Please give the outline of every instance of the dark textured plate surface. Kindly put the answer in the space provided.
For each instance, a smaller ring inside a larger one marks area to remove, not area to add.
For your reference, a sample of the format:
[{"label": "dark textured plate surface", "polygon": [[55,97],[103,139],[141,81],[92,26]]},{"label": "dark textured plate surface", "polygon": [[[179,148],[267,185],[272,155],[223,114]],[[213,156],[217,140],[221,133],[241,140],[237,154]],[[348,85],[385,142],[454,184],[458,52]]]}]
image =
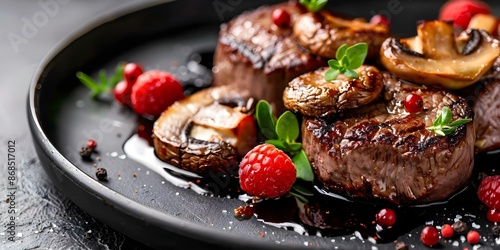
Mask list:
[{"label": "dark textured plate surface", "polygon": [[[245,10],[254,8],[264,3],[274,3],[278,1],[222,1],[191,0],[166,2],[153,7],[129,10],[97,20],[95,24],[61,42],[43,62],[35,75],[29,94],[29,119],[37,151],[47,172],[56,185],[75,203],[99,220],[127,235],[154,247],[166,248],[183,244],[183,248],[250,248],[283,249],[308,247],[315,248],[363,249],[372,247],[394,249],[394,243],[376,244],[352,234],[332,238],[302,235],[290,230],[281,229],[262,223],[255,218],[241,222],[235,219],[233,209],[245,203],[240,200],[199,195],[193,191],[175,186],[166,181],[159,175],[136,162],[124,156],[123,145],[141,124],[141,120],[131,111],[111,102],[90,100],[86,89],[76,80],[76,71],[93,72],[94,77],[100,68],[112,70],[119,61],[132,61],[140,63],[147,69],[173,70],[185,64],[194,53],[209,53],[215,49],[219,25]],[[335,10],[354,16],[362,16],[367,18],[376,13],[382,13],[391,17],[395,35],[408,36],[415,33],[415,21],[423,19],[435,19],[443,1],[390,1],[358,1],[354,3],[335,2]],[[485,221],[484,211],[479,211],[479,201],[453,202],[436,212],[429,220],[438,225],[460,217],[480,231],[484,237],[483,247],[497,247],[491,232],[492,223]],[[97,166],[108,169],[109,182],[96,181],[93,162],[81,161],[78,151],[90,137],[99,141]],[[425,225],[420,225],[398,239],[414,246],[422,246],[418,238],[418,232]],[[480,158],[479,164],[498,160],[498,154]],[[439,247],[450,248],[456,243],[450,242]],[[456,245],[468,246],[457,237]]]}]

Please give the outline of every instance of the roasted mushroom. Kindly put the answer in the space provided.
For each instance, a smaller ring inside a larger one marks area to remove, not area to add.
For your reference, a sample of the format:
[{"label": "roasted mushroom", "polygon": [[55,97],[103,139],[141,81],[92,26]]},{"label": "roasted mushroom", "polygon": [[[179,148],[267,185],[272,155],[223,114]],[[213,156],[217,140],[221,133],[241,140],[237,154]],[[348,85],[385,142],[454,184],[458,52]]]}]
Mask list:
[{"label": "roasted mushroom", "polygon": [[422,21],[417,24],[417,36],[405,39],[389,38],[383,43],[380,53],[382,64],[390,71],[402,79],[418,83],[443,87],[449,89],[458,89],[463,88],[476,82],[489,70],[500,53],[499,42],[486,32],[482,30],[469,29],[463,32],[457,37],[455,37],[452,23],[444,21]]},{"label": "roasted mushroom", "polygon": [[238,157],[242,156],[256,145],[256,128],[255,121],[251,113],[253,100],[248,93],[231,86],[221,86],[200,91],[183,100],[175,103],[162,114],[154,124],[153,132],[155,153],[161,160],[183,169],[202,174],[209,171],[220,172],[229,172],[230,168],[238,165]]},{"label": "roasted mushroom", "polygon": [[350,79],[341,74],[336,80],[330,81],[326,81],[324,77],[328,67],[321,68],[315,71],[301,75],[290,82],[284,92],[283,97],[285,107],[294,112],[299,112],[304,115],[309,116],[324,116],[345,110],[362,106],[371,102],[377,98],[383,89],[384,84],[382,80],[382,75],[376,67],[364,65],[354,71],[359,75],[359,79]]},{"label": "roasted mushroom", "polygon": [[373,58],[377,56],[381,45],[389,35],[389,27],[381,24],[379,25],[368,23],[363,19],[358,18],[350,20],[339,17],[325,10],[314,13],[309,12],[300,16],[296,21],[293,27],[293,31],[296,38],[302,46],[311,53],[326,58],[334,58],[339,47],[344,44],[353,45],[360,42],[366,42],[369,48],[367,58]]}]

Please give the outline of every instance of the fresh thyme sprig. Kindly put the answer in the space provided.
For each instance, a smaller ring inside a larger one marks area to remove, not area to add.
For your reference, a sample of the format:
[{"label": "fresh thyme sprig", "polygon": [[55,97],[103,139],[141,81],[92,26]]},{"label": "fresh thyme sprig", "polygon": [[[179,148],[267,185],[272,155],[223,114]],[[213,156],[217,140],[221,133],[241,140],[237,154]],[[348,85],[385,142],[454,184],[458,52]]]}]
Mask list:
[{"label": "fresh thyme sprig", "polygon": [[448,135],[452,133],[456,130],[458,126],[468,123],[472,121],[472,119],[459,119],[452,122],[452,113],[448,106],[444,106],[439,116],[437,117],[432,126],[428,127],[427,126],[427,130],[433,131],[436,134],[440,136],[444,136]]},{"label": "fresh thyme sprig", "polygon": [[363,64],[368,52],[368,47],[366,43],[359,43],[349,47],[346,43],[340,46],[336,53],[336,59],[332,59],[328,61],[330,69],[325,73],[325,81],[331,81],[336,80],[339,74],[344,74],[346,77],[354,79],[355,78],[359,78],[359,76],[354,70],[358,68]]},{"label": "fresh thyme sprig", "polygon": [[108,78],[105,70],[101,69],[98,74],[98,79],[97,81],[88,75],[80,71],[76,73],[77,78],[79,79],[81,83],[91,90],[90,95],[92,98],[96,98],[98,96],[102,93],[108,92],[112,90],[116,85],[123,77],[123,73],[124,63],[119,63],[116,67],[113,75]]}]

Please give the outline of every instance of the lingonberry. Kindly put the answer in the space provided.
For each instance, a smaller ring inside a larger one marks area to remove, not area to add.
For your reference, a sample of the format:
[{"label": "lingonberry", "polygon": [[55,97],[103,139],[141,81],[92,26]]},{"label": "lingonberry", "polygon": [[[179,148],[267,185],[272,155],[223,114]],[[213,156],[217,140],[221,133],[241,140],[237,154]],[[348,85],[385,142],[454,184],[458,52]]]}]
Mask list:
[{"label": "lingonberry", "polygon": [[405,98],[404,103],[404,107],[407,112],[411,113],[415,113],[420,112],[423,108],[423,100],[421,96],[417,94],[410,94]]},{"label": "lingonberry", "polygon": [[370,21],[371,24],[379,25],[390,26],[390,21],[385,15],[379,14],[377,14],[371,17]]},{"label": "lingonberry", "polygon": [[392,209],[386,208],[382,209],[376,214],[376,220],[377,224],[383,227],[389,227],[393,226],[396,220],[396,216],[395,212]]},{"label": "lingonberry", "polygon": [[480,239],[480,234],[476,231],[472,230],[467,233],[467,240],[470,244],[474,245],[479,243]]},{"label": "lingonberry", "polygon": [[441,229],[441,235],[445,238],[451,238],[454,234],[454,230],[452,226],[448,224],[444,224]]},{"label": "lingonberry", "polygon": [[290,26],[291,18],[290,14],[285,10],[280,8],[276,8],[272,13],[272,18],[275,25],[282,28],[286,28]]},{"label": "lingonberry", "polygon": [[421,241],[424,245],[429,246],[429,247],[435,245],[439,242],[439,234],[437,229],[433,226],[425,226],[421,232],[421,238],[420,236]]},{"label": "lingonberry", "polygon": [[87,147],[91,150],[95,150],[97,146],[97,142],[93,139],[89,139],[86,144],[86,148]]}]

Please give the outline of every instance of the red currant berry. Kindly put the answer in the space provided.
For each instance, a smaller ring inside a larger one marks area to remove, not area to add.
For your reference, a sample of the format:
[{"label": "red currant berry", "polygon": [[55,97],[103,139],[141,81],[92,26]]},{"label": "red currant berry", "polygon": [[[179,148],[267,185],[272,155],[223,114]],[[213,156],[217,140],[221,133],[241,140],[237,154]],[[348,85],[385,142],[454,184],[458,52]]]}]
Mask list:
[{"label": "red currant berry", "polygon": [[416,113],[422,111],[423,107],[423,100],[421,96],[417,94],[410,94],[405,98],[404,105],[405,110],[410,113]]},{"label": "red currant berry", "polygon": [[487,213],[487,219],[492,222],[500,222],[500,212],[497,210],[493,209],[489,209]]},{"label": "red currant berry", "polygon": [[452,226],[448,224],[444,224],[441,229],[441,235],[445,238],[451,238],[454,234],[454,230]]},{"label": "red currant berry", "polygon": [[127,63],[124,67],[123,72],[125,81],[126,81],[129,83],[130,87],[130,89],[140,75],[143,73],[141,66],[135,63]]},{"label": "red currant berry", "polygon": [[384,208],[385,209],[381,209],[376,215],[376,220],[377,224],[383,227],[389,227],[393,226],[396,220],[396,215],[394,211],[392,209]]},{"label": "red currant berry", "polygon": [[470,244],[474,245],[479,243],[480,239],[480,234],[476,231],[472,230],[468,232],[467,236],[467,240]]},{"label": "red currant berry", "polygon": [[97,146],[97,142],[95,140],[91,139],[89,139],[86,144],[86,147],[92,150],[95,150]]},{"label": "red currant berry", "polygon": [[370,19],[370,23],[375,25],[379,25],[390,26],[390,21],[386,16],[381,14],[376,14],[378,15],[375,15]]},{"label": "red currant berry", "polygon": [[435,245],[439,242],[439,234],[437,229],[433,226],[428,226],[424,227],[421,233],[421,238],[420,236],[421,241],[424,245],[429,246],[429,247]]},{"label": "red currant berry", "polygon": [[272,18],[275,25],[282,28],[286,28],[290,26],[291,19],[290,14],[285,10],[280,8],[276,8],[272,13]]},{"label": "red currant berry", "polygon": [[130,101],[131,87],[128,86],[132,85],[125,81],[120,81],[115,87],[113,90],[113,94],[116,101],[121,104],[127,106],[125,105],[129,105]]}]

